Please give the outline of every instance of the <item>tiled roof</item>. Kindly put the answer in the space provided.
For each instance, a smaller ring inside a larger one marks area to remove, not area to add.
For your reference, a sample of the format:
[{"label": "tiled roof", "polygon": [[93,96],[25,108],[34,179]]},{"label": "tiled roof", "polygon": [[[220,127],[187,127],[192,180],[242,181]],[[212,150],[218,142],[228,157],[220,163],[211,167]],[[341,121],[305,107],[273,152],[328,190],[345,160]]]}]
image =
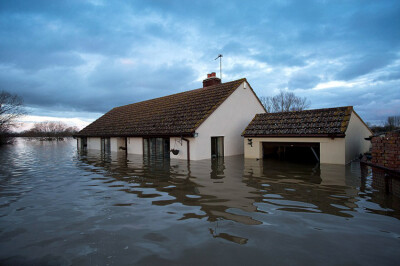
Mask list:
[{"label": "tiled roof", "polygon": [[277,137],[319,137],[344,137],[350,118],[353,108],[350,106],[346,107],[342,107],[321,109],[287,112],[257,114],[244,131],[242,135],[246,137],[254,136]]},{"label": "tiled roof", "polygon": [[234,81],[215,85],[158,98],[114,108],[80,131],[76,136],[102,136],[104,137],[121,136],[191,136],[204,120],[223,102],[228,98],[238,86],[247,79],[241,79]]}]

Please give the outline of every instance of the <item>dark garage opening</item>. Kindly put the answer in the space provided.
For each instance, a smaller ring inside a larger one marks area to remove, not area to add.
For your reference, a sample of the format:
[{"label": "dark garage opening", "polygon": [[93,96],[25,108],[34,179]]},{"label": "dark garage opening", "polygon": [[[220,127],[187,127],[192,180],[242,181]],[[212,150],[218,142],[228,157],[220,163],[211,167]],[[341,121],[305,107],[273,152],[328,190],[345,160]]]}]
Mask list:
[{"label": "dark garage opening", "polygon": [[320,154],[320,143],[288,143],[284,142],[280,143],[276,142],[263,142],[263,158],[271,158],[286,161],[308,163],[314,163],[319,162]]}]

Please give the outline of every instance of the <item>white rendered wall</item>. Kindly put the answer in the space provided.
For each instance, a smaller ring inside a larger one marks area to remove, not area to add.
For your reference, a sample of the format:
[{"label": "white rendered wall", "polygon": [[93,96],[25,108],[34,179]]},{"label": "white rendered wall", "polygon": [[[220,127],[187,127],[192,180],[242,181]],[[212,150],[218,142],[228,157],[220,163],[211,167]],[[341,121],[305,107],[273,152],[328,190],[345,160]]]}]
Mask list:
[{"label": "white rendered wall", "polygon": [[211,137],[216,136],[224,136],[224,156],[229,156],[243,154],[243,139],[241,135],[244,130],[257,113],[265,113],[265,111],[261,104],[251,90],[247,82],[243,82],[210,116],[204,121],[196,131],[198,135],[190,144],[191,160],[196,160],[207,159],[211,157]]},{"label": "white rendered wall", "polygon": [[333,138],[335,139],[327,138],[271,138],[251,137],[252,141],[252,148],[248,143],[248,139],[246,136],[244,139],[244,146],[245,158],[254,158],[263,159],[263,153],[262,142],[287,142],[316,143],[320,143],[320,163],[335,164],[346,164],[345,138]]},{"label": "white rendered wall", "polygon": [[83,149],[82,144],[82,139],[78,137],[77,140],[77,148],[79,149]]},{"label": "white rendered wall", "polygon": [[87,140],[87,145],[88,149],[95,150],[101,150],[101,138],[97,137],[88,137]]},{"label": "white rendered wall", "polygon": [[[170,149],[175,149],[179,150],[179,153],[176,155],[170,153],[170,158],[177,159],[182,159],[187,160],[187,142],[183,140],[180,138],[171,137],[170,140]],[[189,140],[191,146],[195,138],[185,138]],[[193,160],[192,155],[193,154],[192,149],[194,147],[190,146],[191,158],[189,159]]]},{"label": "white rendered wall", "polygon": [[117,152],[118,150],[117,138],[114,137],[110,138],[111,153],[112,152]]},{"label": "white rendered wall", "polygon": [[362,121],[354,111],[351,114],[350,121],[346,133],[346,163],[348,163],[359,156],[359,154],[363,154],[369,150],[371,145],[370,141],[363,139],[366,138],[373,134],[368,128]]},{"label": "white rendered wall", "polygon": [[143,153],[143,139],[140,137],[131,137],[127,139],[127,150],[128,154],[138,154],[142,155]]},{"label": "white rendered wall", "polygon": [[118,148],[122,147],[125,147],[125,138],[123,137],[112,137],[111,139],[110,137],[111,151],[112,152],[125,152],[125,151]]},{"label": "white rendered wall", "polygon": [[117,139],[117,151],[122,152],[126,153],[125,152],[125,150],[119,148],[121,147],[125,148],[125,137],[120,137],[118,138]]}]

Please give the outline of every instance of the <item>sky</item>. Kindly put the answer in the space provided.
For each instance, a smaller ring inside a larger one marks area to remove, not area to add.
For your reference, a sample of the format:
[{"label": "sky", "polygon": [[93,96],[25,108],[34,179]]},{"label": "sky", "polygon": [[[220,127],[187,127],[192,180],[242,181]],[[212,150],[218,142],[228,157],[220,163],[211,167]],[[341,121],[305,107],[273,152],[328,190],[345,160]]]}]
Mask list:
[{"label": "sky", "polygon": [[148,0],[136,1],[74,0],[62,1],[0,0],[0,89],[21,95],[29,114],[20,121],[24,123],[23,129],[38,121],[62,121],[82,128],[114,107],[202,87],[202,81],[208,73],[216,72],[219,77],[219,61],[214,59],[222,53],[222,82],[246,78],[258,96],[274,96],[281,90],[293,92],[298,96],[308,98],[311,102],[311,109],[351,105],[364,120],[373,124],[382,124],[388,116],[400,115],[400,1],[382,0],[342,0],[298,1],[294,0],[230,1],[154,1]]}]

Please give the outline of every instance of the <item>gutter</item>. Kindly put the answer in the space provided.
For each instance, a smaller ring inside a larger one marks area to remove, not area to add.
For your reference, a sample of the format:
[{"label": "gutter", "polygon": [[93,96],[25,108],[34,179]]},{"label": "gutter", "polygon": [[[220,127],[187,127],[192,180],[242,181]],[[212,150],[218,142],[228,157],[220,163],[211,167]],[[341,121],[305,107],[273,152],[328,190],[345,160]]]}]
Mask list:
[{"label": "gutter", "polygon": [[183,137],[181,136],[188,137],[193,137],[193,134],[195,133],[185,133],[183,134],[138,134],[119,134],[121,135],[115,134],[76,134],[72,136],[75,137],[139,137],[143,138],[160,137]]}]

